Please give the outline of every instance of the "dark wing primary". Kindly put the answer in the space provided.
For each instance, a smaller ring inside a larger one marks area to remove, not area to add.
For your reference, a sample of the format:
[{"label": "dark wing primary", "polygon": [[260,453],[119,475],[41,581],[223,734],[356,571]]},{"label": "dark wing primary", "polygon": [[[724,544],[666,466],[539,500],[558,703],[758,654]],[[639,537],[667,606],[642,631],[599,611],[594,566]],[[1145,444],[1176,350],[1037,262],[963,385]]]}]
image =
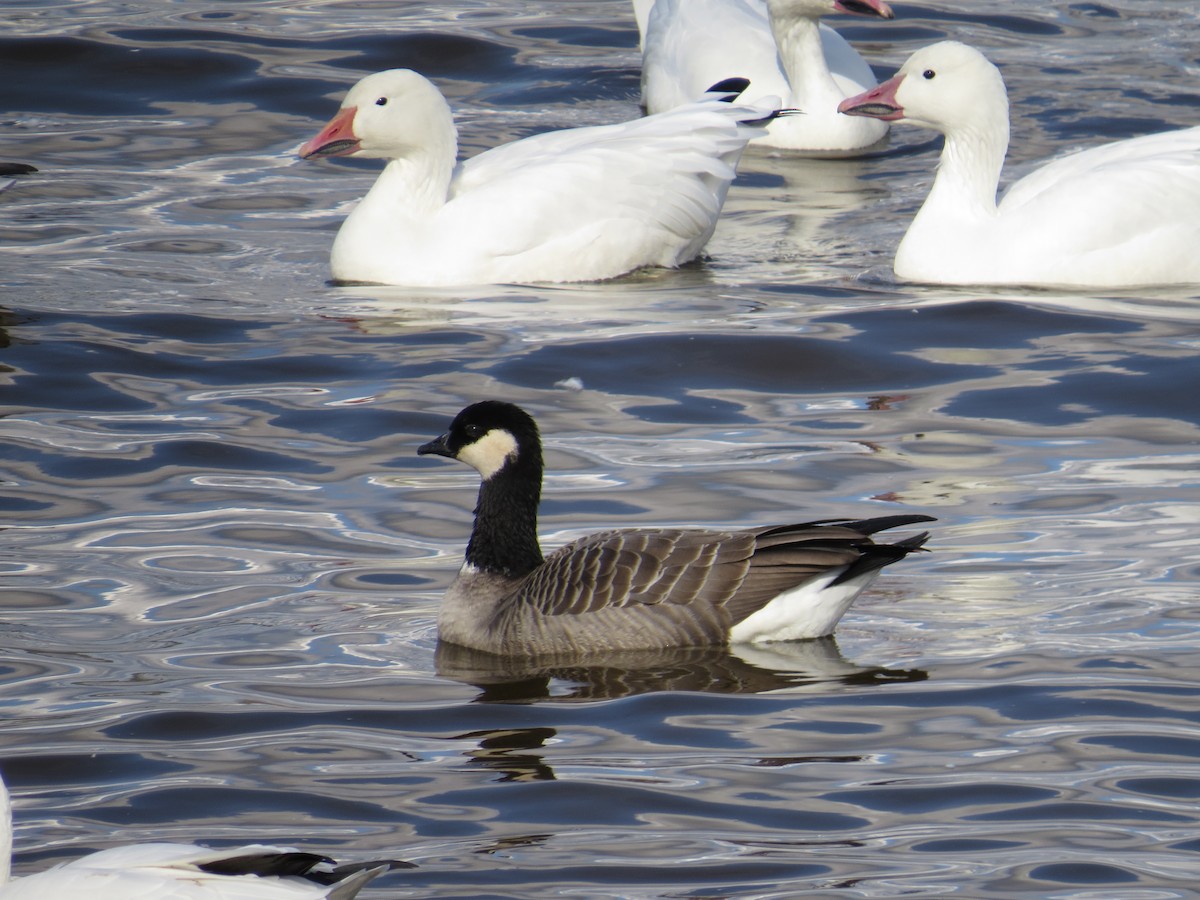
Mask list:
[{"label": "dark wing primary", "polygon": [[898,515],[862,520],[833,519],[760,529],[755,532],[756,550],[741,589],[728,608],[734,622],[740,621],[764,606],[777,595],[806,581],[846,567],[832,584],[845,582],[896,561],[920,547],[929,536],[926,532],[889,544],[875,544],[869,536],[887,529],[932,520],[928,515]]},{"label": "dark wing primary", "polygon": [[523,600],[545,615],[575,615],[607,608],[668,603],[685,604],[696,602],[717,605],[725,604],[740,586],[749,566],[755,543],[754,535],[742,532],[715,532],[675,529],[613,530],[588,536],[555,551],[517,590]]}]

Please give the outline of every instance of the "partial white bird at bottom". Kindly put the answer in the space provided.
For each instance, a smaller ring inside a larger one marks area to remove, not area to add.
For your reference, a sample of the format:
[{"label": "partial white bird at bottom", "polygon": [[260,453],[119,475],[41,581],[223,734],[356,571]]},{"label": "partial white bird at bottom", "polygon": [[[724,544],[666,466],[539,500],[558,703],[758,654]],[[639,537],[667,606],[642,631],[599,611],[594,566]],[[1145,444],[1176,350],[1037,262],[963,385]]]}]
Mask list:
[{"label": "partial white bird at bottom", "polygon": [[410,863],[388,860],[338,866],[333,860],[311,853],[258,844],[218,850],[191,844],[150,843],[122,846],[96,852],[32,875],[11,879],[12,826],[10,797],[4,782],[0,778],[0,900],[65,900],[81,896],[89,900],[130,900],[137,897],[158,900],[352,900],[366,884],[390,868],[412,867]]}]

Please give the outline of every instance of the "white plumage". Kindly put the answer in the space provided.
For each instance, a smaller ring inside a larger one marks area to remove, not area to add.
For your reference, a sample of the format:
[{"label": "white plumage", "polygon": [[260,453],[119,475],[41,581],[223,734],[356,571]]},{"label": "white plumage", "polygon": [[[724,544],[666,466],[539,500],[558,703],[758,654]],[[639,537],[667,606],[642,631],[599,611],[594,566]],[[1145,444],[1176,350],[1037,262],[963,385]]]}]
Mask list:
[{"label": "white plumage", "polygon": [[203,900],[351,900],[371,880],[398,862],[368,863],[354,871],[335,872],[334,862],[316,855],[278,847],[255,845],[216,850],[189,844],[151,843],[123,846],[96,852],[32,875],[10,880],[12,833],[10,798],[4,783],[0,779],[0,900]]},{"label": "white plumage", "polygon": [[751,80],[745,97],[780,96],[786,107],[798,109],[803,115],[777,118],[754,143],[761,146],[829,156],[855,156],[879,146],[887,138],[887,123],[838,116],[838,102],[877,84],[869,65],[836,31],[818,22],[822,15],[841,12],[892,18],[891,9],[880,0],[633,0],[643,51],[642,96],[647,113],[658,113],[695,100],[711,84],[734,75]]},{"label": "white plumage", "polygon": [[303,157],[352,155],[390,160],[373,187],[342,224],[331,253],[332,275],[338,280],[417,286],[601,280],[645,266],[678,266],[698,256],[712,234],[744,145],[763,128],[755,121],[771,117],[780,106],[777,98],[750,107],[721,101],[715,95],[665,114],[623,123],[550,132],[503,145],[456,165],[457,134],[446,99],[427,79],[410,70],[391,70],[367,76],[350,90],[338,115],[298,152]]},{"label": "white plumage", "polygon": [[978,50],[957,42],[942,42],[916,52],[891,80],[842,104],[843,112],[914,124],[944,133],[945,144],[932,189],[897,249],[894,267],[899,278],[926,283],[1013,284],[1085,287],[1108,287],[1200,282],[1200,129],[1196,127],[1154,134],[1087,149],[1055,160],[1014,183],[997,205],[997,188],[1010,133],[1007,92],[999,71]]},{"label": "white plumage", "polygon": [[779,594],[766,605],[732,627],[729,634],[730,643],[752,643],[803,640],[832,634],[843,616],[861,593],[874,583],[881,570],[877,569],[844,581],[838,581],[850,566],[836,567],[825,574]]}]

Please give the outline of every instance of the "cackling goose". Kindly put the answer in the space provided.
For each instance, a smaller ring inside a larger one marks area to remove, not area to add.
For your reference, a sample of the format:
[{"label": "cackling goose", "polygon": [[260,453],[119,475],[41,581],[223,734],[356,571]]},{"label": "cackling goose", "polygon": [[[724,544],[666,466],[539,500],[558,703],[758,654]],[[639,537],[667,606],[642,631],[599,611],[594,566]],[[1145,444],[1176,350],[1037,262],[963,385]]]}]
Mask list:
[{"label": "cackling goose", "polygon": [[826,520],[737,531],[661,528],[612,530],[583,537],[543,558],[536,531],[543,472],[542,448],[536,422],[518,406],[498,401],[482,401],[460,411],[445,434],[421,446],[417,452],[454,458],[475,468],[483,477],[464,565],[442,601],[438,623],[440,640],[496,654],[514,655],[695,646],[814,638],[830,634],[858,594],[873,581],[881,568],[922,547],[929,534],[924,532],[890,544],[875,544],[870,536],[885,529],[934,520],[928,515],[897,515],[861,520]]}]

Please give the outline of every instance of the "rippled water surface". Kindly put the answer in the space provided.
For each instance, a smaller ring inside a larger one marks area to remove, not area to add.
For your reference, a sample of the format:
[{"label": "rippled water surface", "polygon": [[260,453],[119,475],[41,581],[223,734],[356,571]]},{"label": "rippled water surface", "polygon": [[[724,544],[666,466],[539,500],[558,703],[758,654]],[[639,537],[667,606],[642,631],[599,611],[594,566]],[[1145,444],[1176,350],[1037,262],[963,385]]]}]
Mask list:
[{"label": "rippled water surface", "polygon": [[[38,166],[0,192],[3,531],[0,535],[0,766],[16,797],[16,868],[25,873],[112,843],[163,838],[222,844],[264,839],[356,858],[386,853],[421,865],[380,879],[363,897],[749,897],[1192,898],[1200,855],[1197,567],[1200,297],[1187,290],[1095,294],[931,289],[893,283],[889,257],[930,180],[938,149],[924,132],[897,131],[887,154],[853,162],[747,156],[705,264],[595,285],[424,292],[327,285],[327,251],[340,219],[377,170],[370,162],[299,162],[293,155],[361,74],[403,64],[435,77],[458,111],[465,153],[544,129],[637,116],[638,37],[625,0],[410,2],[130,2],[7,3],[0,41],[0,158]],[[932,513],[932,551],[891,568],[845,617],[835,642],[602,658],[502,669],[435,645],[434,614],[466,542],[477,479],[470,469],[413,455],[465,403],[485,397],[512,399],[536,413],[547,439],[546,544],[616,524],[758,525],[810,517]],[[1200,12],[1179,0],[897,3],[896,22],[835,21],[885,76],[915,48],[948,36],[976,43],[1004,68],[1015,110],[1010,172],[1068,148],[1200,121]]]}]

